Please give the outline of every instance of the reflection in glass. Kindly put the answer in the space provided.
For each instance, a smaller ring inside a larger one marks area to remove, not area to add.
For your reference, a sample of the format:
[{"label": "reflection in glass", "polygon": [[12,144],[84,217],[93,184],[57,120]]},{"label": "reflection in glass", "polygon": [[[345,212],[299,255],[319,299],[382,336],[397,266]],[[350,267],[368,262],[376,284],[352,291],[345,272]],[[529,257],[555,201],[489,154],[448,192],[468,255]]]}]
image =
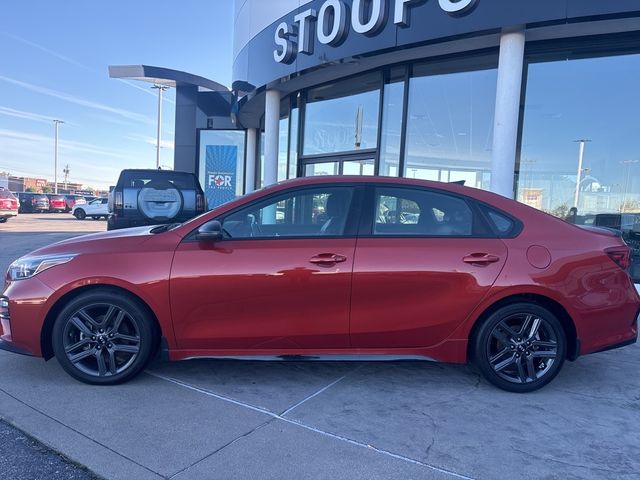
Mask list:
[{"label": "reflection in glass", "polygon": [[430,74],[428,65],[415,68],[416,77],[411,78],[409,88],[409,106],[407,126],[405,176],[410,177],[443,181],[465,180],[467,186],[489,188],[487,174],[490,170],[497,77],[496,68],[443,74]]},{"label": "reflection in glass", "polygon": [[299,113],[299,109],[296,107],[291,110],[291,136],[289,140],[289,165],[288,178],[297,178],[298,142],[298,131]]},{"label": "reflection in glass", "polygon": [[378,117],[380,90],[380,74],[374,74],[316,88],[309,92],[306,106],[303,148],[304,155],[314,155],[377,148]]},{"label": "reflection in glass", "polygon": [[279,121],[279,145],[277,173],[277,180],[280,181],[287,179],[287,162],[289,139],[289,120],[287,116]]},{"label": "reflection in glass", "polygon": [[[640,212],[640,155],[638,145],[640,131],[638,81],[640,77],[640,55],[623,55],[619,56],[567,60],[530,64],[528,68],[521,157],[519,168],[517,200],[564,218],[571,207],[578,206],[578,223],[598,223],[597,215],[609,212]],[[580,168],[580,140],[585,140],[582,166]],[[575,189],[579,177],[579,188]]]},{"label": "reflection in glass", "polygon": [[343,162],[343,175],[362,175],[371,176],[375,174],[375,160],[370,159],[368,160],[359,160],[347,161]]},{"label": "reflection in glass", "polygon": [[339,162],[326,162],[328,163],[323,163],[307,164],[305,170],[305,176],[312,176],[335,175],[339,175]]},{"label": "reflection in glass", "polygon": [[399,176],[399,165],[401,138],[404,91],[405,82],[394,82],[396,83],[386,84],[384,88],[384,102],[381,132],[380,159],[380,175],[385,176]]}]

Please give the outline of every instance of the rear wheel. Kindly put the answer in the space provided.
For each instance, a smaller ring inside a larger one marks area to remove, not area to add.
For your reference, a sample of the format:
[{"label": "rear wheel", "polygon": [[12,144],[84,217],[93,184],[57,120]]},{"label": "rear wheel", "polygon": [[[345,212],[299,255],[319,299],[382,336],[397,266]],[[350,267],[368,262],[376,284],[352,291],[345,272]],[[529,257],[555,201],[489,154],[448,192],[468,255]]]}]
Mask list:
[{"label": "rear wheel", "polygon": [[74,215],[78,220],[84,220],[86,217],[86,213],[82,208],[81,210],[80,208],[75,210]]},{"label": "rear wheel", "polygon": [[75,378],[85,383],[101,385],[111,385],[126,382],[138,374],[146,365],[152,356],[157,336],[152,319],[139,302],[121,293],[108,290],[96,290],[79,296],[66,305],[57,318],[53,327],[52,340],[55,356],[65,371]]},{"label": "rear wheel", "polygon": [[566,335],[560,322],[550,311],[538,305],[530,303],[517,303],[500,308],[486,319],[477,332],[473,341],[474,361],[486,379],[498,387],[511,392],[524,393],[534,391],[548,384],[559,372],[565,360],[567,345]]},{"label": "rear wheel", "polygon": [[7,222],[8,218],[4,217],[0,217],[0,223],[5,223]]}]

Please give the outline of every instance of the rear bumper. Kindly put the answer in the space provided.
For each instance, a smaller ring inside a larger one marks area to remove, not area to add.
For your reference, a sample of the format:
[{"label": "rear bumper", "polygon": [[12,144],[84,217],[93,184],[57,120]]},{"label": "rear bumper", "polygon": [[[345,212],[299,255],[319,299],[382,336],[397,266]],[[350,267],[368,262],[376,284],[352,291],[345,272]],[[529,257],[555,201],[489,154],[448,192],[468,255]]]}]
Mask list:
[{"label": "rear bumper", "polygon": [[16,210],[0,210],[0,218],[6,218],[16,216],[18,215],[18,211]]}]

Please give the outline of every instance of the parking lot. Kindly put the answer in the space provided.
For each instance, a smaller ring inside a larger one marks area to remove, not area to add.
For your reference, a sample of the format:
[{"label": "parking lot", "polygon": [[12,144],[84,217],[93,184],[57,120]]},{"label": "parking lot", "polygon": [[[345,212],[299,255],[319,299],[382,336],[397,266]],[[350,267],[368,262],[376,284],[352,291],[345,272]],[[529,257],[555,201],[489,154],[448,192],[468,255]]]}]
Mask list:
[{"label": "parking lot", "polygon": [[[105,478],[259,479],[488,479],[637,479],[640,471],[640,346],[634,345],[623,349],[589,356],[567,364],[556,380],[542,390],[528,395],[509,394],[490,386],[469,367],[420,362],[363,363],[323,362],[316,363],[197,360],[178,363],[155,362],[133,382],[115,387],[92,387],[69,378],[56,363],[0,351],[0,417]],[[0,226],[0,268],[4,271],[14,258],[42,245],[87,232],[106,230],[106,221],[79,221],[68,215],[23,215]]]}]

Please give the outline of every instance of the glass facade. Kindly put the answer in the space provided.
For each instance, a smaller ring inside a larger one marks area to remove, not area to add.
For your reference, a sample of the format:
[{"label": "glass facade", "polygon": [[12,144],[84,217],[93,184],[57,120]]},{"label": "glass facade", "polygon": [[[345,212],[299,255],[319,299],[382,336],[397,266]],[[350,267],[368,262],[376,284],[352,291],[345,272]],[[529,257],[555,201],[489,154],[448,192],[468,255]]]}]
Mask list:
[{"label": "glass facade", "polygon": [[416,66],[409,85],[408,115],[406,135],[406,156],[404,176],[445,182],[465,180],[465,185],[488,189],[488,176],[491,160],[497,74],[496,68],[448,73],[441,73],[442,66],[425,65]]},{"label": "glass facade", "polygon": [[640,212],[640,150],[637,144],[640,132],[638,82],[640,78],[640,54],[591,58],[572,59],[529,64],[524,109],[522,143],[517,196],[518,200],[557,216],[566,217],[571,207],[577,207],[580,221],[593,221],[593,215],[616,212]]}]

